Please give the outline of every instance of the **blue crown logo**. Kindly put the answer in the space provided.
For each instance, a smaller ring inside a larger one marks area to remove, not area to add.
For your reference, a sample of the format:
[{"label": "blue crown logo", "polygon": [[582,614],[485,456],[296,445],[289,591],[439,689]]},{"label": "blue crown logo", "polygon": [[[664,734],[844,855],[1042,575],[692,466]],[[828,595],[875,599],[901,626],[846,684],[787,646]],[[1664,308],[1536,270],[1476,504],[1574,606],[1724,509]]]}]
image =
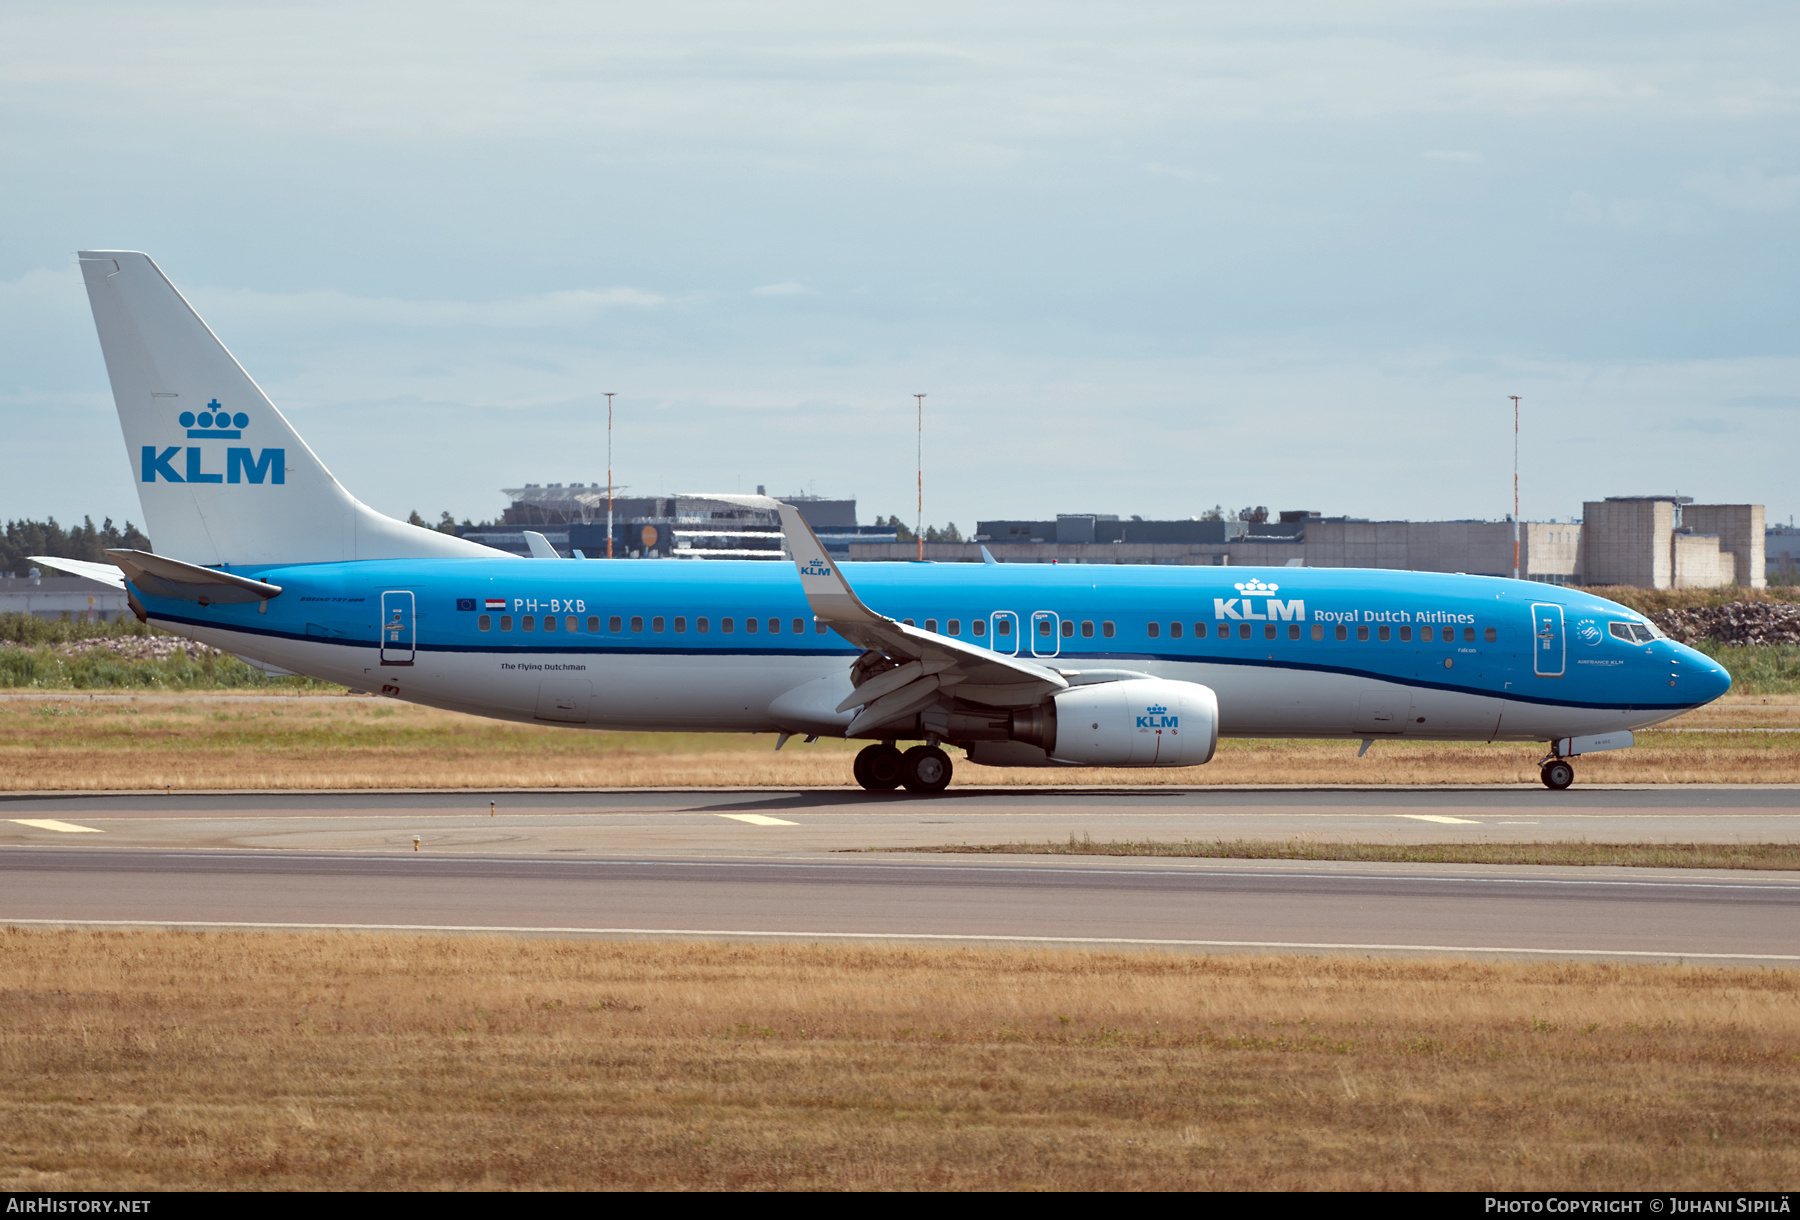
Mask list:
[{"label": "blue crown logo", "polygon": [[1147,714],[1165,714],[1167,710],[1166,706],[1151,706],[1146,709]]},{"label": "blue crown logo", "polygon": [[249,414],[242,412],[233,414],[222,407],[218,400],[214,397],[198,415],[190,411],[183,411],[178,418],[180,425],[187,430],[187,437],[197,439],[239,439],[249,422]]}]

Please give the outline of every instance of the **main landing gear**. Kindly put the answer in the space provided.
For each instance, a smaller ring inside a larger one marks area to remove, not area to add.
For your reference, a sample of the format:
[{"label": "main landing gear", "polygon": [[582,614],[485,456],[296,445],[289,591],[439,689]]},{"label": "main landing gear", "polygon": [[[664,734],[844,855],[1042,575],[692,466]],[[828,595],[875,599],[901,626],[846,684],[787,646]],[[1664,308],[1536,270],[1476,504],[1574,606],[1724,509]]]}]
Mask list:
[{"label": "main landing gear", "polygon": [[890,742],[868,746],[857,754],[853,766],[853,773],[858,783],[868,791],[888,791],[901,786],[914,793],[930,794],[943,791],[951,780],[953,768],[949,756],[935,745],[914,746],[903,754]]},{"label": "main landing gear", "polygon": [[1544,760],[1540,765],[1540,779],[1547,788],[1559,791],[1570,787],[1574,779],[1574,771],[1571,763],[1566,759],[1554,756]]}]

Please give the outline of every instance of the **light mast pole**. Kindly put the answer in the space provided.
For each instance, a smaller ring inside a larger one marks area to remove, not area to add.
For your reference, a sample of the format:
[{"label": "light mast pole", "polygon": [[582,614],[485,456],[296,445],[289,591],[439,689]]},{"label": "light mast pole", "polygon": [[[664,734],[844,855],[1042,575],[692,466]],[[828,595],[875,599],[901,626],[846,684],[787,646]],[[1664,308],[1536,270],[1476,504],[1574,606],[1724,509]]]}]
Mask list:
[{"label": "light mast pole", "polygon": [[922,488],[922,405],[925,392],[913,395],[917,401],[918,411],[918,422],[916,450],[918,503],[916,524],[917,558],[923,560]]},{"label": "light mast pole", "polygon": [[1513,532],[1513,579],[1520,579],[1520,531],[1519,508],[1519,416],[1520,396],[1510,396],[1515,408],[1514,469],[1513,473],[1514,495]]},{"label": "light mast pole", "polygon": [[607,439],[608,482],[607,503],[607,559],[613,559],[613,543],[614,521],[612,453],[613,409],[613,399],[616,392],[605,392],[608,404]]}]

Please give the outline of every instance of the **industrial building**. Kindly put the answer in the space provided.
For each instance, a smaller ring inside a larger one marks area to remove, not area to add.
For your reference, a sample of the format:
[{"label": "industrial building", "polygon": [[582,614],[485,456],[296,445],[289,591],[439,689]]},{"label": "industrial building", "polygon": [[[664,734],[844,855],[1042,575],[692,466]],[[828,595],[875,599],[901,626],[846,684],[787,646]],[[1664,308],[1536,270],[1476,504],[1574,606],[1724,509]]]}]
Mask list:
[{"label": "industrial building", "polygon": [[[661,497],[613,496],[612,503],[612,552],[615,558],[742,559],[781,559],[785,556],[779,522],[774,512],[746,508],[705,494],[686,493]],[[607,490],[604,484],[553,483],[501,489],[510,501],[498,528],[458,529],[459,536],[520,555],[529,554],[524,531],[539,531],[561,555],[598,558],[607,556]],[[852,542],[894,542],[897,532],[890,527],[857,525],[855,500],[797,494],[784,498],[796,506],[833,557],[846,558]]]},{"label": "industrial building", "polygon": [[68,617],[73,620],[114,621],[129,613],[125,592],[86,578],[60,575],[45,576],[34,566],[22,576],[0,575],[0,613],[21,613],[52,620]]},{"label": "industrial building", "polygon": [[[979,562],[983,546],[1001,562],[1340,567],[1365,567],[1512,576],[1514,528],[1512,521],[1372,521],[1295,511],[1280,513],[1275,521],[1153,521],[1099,514],[1066,514],[1047,520],[982,520],[969,543],[925,543],[925,559]],[[1521,578],[1554,584],[1626,584],[1662,588],[1765,586],[1764,511],[1761,505],[1695,505],[1688,496],[1622,496],[1585,503],[1583,523],[1521,522],[1518,531],[1518,567]],[[850,559],[916,559],[916,543],[852,544]]]}]

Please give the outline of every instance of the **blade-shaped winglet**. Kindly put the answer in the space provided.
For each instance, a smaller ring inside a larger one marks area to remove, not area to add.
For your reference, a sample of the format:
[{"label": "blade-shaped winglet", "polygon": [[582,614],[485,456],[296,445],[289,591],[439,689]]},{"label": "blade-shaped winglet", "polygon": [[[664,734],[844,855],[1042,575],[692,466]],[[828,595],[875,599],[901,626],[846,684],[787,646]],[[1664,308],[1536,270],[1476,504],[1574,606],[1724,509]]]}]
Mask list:
[{"label": "blade-shaped winglet", "polygon": [[151,596],[170,597],[207,604],[243,603],[267,600],[281,595],[283,587],[139,550],[118,549],[106,551],[130,581]]},{"label": "blade-shaped winglet", "polygon": [[864,605],[841,575],[837,566],[801,514],[792,506],[767,496],[713,495],[707,498],[778,514],[784,538],[801,580],[803,591],[814,614],[821,621],[832,624],[874,624],[891,622]]},{"label": "blade-shaped winglet", "polygon": [[39,556],[28,556],[31,562],[99,582],[118,589],[124,589],[125,581],[120,569],[113,564]]},{"label": "blade-shaped winglet", "polygon": [[526,530],[524,534],[530,553],[530,557],[536,559],[560,559],[560,555],[544,535],[539,532]]}]

